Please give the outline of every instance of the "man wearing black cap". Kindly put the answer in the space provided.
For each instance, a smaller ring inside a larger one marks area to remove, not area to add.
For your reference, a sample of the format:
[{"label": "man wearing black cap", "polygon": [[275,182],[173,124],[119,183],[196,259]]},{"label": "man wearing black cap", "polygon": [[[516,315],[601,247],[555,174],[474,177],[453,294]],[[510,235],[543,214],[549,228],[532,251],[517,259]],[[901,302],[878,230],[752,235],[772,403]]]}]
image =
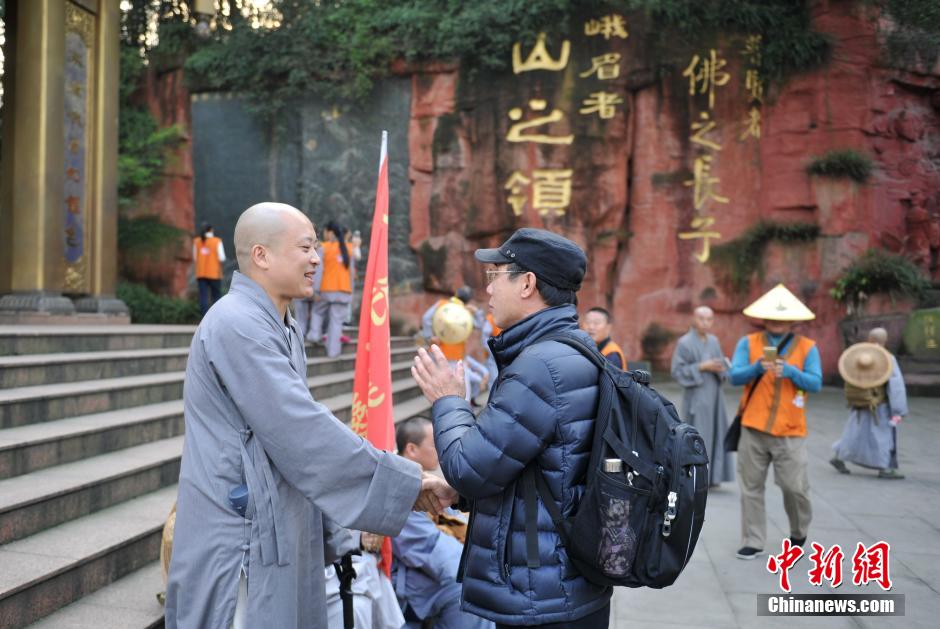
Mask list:
[{"label": "man wearing black cap", "polygon": [[470,503],[471,519],[460,572],[463,584],[462,609],[497,622],[497,626],[525,625],[604,628],[608,626],[611,589],[586,581],[571,564],[542,500],[535,501],[537,535],[527,538],[522,472],[530,465],[540,471],[565,516],[576,508],[584,483],[593,434],[593,421],[598,399],[598,371],[585,356],[550,337],[574,336],[591,345],[590,337],[578,328],[576,295],[586,270],[586,255],[574,242],[542,229],[520,228],[500,248],[476,250],[476,260],[487,264],[489,309],[502,333],[488,341],[500,371],[486,407],[476,419],[463,396],[462,365],[452,370],[438,347],[419,351],[412,373],[431,403],[436,447],[444,477]]}]

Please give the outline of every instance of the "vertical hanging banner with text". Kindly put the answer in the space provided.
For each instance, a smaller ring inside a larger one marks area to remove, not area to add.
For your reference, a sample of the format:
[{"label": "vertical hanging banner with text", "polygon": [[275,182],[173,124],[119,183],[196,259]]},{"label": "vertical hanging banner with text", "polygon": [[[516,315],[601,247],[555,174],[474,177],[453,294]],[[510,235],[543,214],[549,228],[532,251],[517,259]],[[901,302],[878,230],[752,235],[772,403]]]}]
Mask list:
[{"label": "vertical hanging banner with text", "polygon": [[[359,325],[352,410],[351,429],[369,440],[377,449],[394,450],[394,427],[392,404],[389,309],[388,256],[388,211],[389,201],[387,139],[387,131],[383,131],[380,156],[380,163],[366,274],[363,286]],[[386,538],[382,548],[382,567],[386,575],[390,575],[391,557],[391,539]]]}]

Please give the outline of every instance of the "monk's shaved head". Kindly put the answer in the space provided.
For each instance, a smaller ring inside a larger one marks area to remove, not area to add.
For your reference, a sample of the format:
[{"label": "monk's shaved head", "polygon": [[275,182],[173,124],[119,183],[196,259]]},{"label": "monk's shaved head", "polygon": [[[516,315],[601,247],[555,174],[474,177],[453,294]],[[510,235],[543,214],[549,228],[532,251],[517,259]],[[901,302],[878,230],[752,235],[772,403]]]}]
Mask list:
[{"label": "monk's shaved head", "polygon": [[886,329],[882,327],[876,327],[869,331],[868,336],[868,341],[883,346],[885,346],[888,339],[888,335]]},{"label": "monk's shaved head", "polygon": [[706,336],[714,323],[714,314],[711,308],[703,305],[696,308],[693,312],[693,326],[699,335]]},{"label": "monk's shaved head", "polygon": [[251,260],[251,250],[256,245],[261,245],[267,248],[273,248],[280,244],[281,239],[289,227],[296,223],[296,218],[301,218],[309,224],[309,219],[299,210],[287,204],[271,202],[263,202],[252,206],[243,212],[236,223],[234,234],[234,242],[237,260],[240,270],[244,272],[250,268]]}]

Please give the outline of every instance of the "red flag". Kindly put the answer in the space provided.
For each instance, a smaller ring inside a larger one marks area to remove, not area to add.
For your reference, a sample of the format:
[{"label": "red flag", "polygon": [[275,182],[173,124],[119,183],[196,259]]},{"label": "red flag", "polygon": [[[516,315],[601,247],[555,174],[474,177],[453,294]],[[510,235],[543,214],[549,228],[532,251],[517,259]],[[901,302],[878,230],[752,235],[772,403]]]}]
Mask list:
[{"label": "red flag", "polygon": [[[362,289],[362,300],[359,324],[351,424],[352,430],[365,437],[378,449],[394,451],[394,426],[392,404],[388,279],[388,197],[387,132],[383,130],[379,173],[365,279]],[[386,575],[390,575],[391,557],[391,540],[387,537],[382,547],[382,567]]]}]

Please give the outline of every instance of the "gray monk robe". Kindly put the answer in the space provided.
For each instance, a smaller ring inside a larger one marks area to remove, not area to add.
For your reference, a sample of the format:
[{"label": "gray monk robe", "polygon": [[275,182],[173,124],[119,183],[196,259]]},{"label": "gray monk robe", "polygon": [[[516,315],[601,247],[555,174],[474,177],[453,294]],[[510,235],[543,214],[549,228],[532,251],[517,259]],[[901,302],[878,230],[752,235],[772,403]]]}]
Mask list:
[{"label": "gray monk robe", "polygon": [[[421,489],[419,465],[375,448],[338,421],[328,409],[313,400],[307,385],[305,352],[295,321],[288,313],[286,325],[260,285],[236,272],[229,293],[212,307],[195,333],[189,355],[184,391],[185,432],[173,553],[166,598],[166,626],[170,629],[228,629],[233,619],[241,569],[247,573],[247,626],[280,629],[325,626],[327,614],[325,597],[324,516],[346,527],[394,536],[399,533]],[[246,481],[251,494],[245,519],[229,505],[229,490]]]},{"label": "gray monk robe", "polygon": [[717,338],[713,335],[708,335],[704,342],[693,328],[679,339],[672,358],[671,375],[684,389],[681,417],[699,431],[707,445],[711,484],[734,480],[731,454],[724,451],[723,441],[728,425],[728,420],[721,387],[727,375],[699,371],[698,364],[709,359],[724,359]]}]

